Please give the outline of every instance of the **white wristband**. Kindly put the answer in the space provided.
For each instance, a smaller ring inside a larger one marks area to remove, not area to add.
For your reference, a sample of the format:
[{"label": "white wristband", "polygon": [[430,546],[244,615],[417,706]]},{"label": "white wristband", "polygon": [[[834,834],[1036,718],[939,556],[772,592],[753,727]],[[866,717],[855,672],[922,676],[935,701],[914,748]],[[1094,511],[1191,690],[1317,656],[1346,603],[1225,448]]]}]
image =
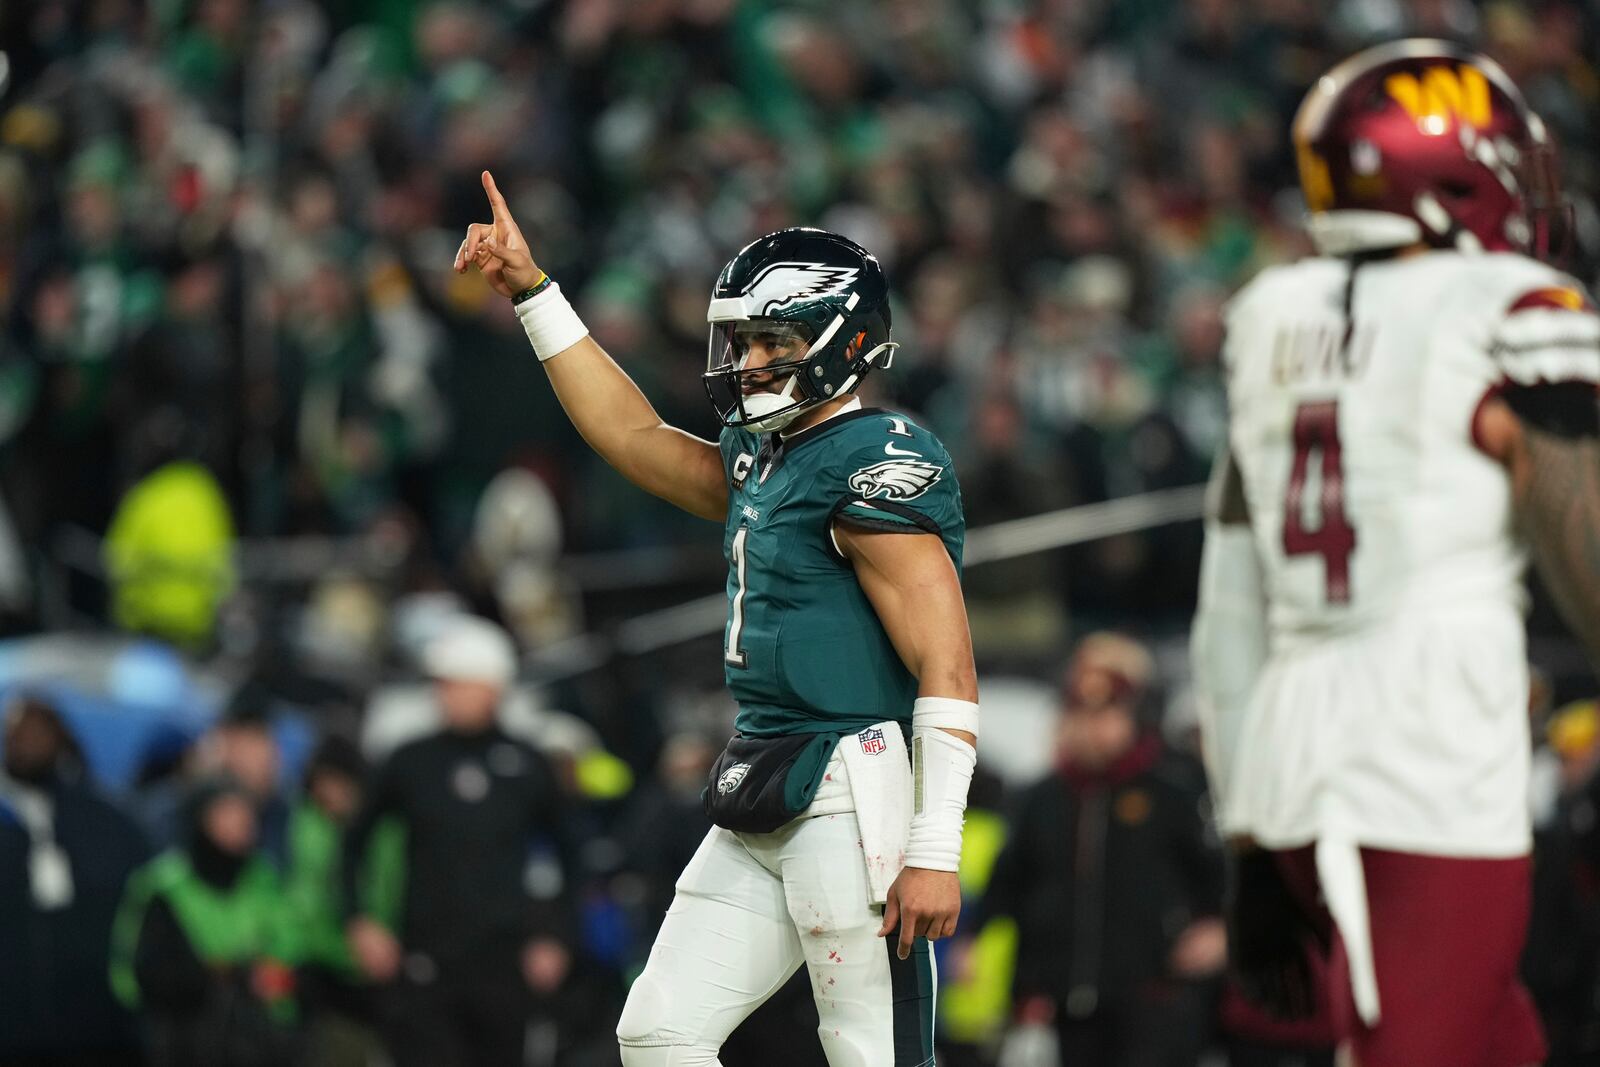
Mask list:
[{"label": "white wristband", "polygon": [[516,306],[515,310],[523,325],[528,338],[541,362],[549,359],[570,347],[589,333],[588,329],[562,294],[559,285],[552,282],[544,291]]},{"label": "white wristband", "polygon": [[906,849],[905,866],[953,872],[959,869],[967,795],[977,758],[975,747],[939,728],[917,724],[912,729],[913,810]]},{"label": "white wristband", "polygon": [[913,727],[921,726],[959,730],[970,733],[975,737],[978,735],[979,705],[973,702],[945,697],[918,697],[913,704]]}]

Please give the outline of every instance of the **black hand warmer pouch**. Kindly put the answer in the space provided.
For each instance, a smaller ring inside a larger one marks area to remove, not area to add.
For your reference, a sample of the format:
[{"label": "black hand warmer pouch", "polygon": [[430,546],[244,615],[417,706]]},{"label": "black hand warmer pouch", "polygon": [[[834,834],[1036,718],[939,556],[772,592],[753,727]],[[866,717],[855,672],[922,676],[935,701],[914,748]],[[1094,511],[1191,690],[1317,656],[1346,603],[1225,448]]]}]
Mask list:
[{"label": "black hand warmer pouch", "polygon": [[785,735],[763,738],[734,735],[713,765],[702,798],[703,809],[714,824],[734,831],[762,833],[776,831],[803,812],[815,796],[840,735],[831,733]]}]

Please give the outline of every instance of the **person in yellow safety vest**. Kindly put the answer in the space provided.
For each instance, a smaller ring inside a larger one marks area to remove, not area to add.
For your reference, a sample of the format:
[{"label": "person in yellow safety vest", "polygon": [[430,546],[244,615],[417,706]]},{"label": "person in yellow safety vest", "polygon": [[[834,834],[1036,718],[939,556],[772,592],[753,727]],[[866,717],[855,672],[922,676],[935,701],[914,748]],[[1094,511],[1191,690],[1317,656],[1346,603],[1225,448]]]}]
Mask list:
[{"label": "person in yellow safety vest", "polygon": [[234,521],[219,484],[206,468],[191,461],[177,461],[161,466],[130,488],[119,503],[103,546],[104,560],[112,593],[114,621],[123,629],[160,637],[187,648],[204,644],[213,631],[218,607],[233,588],[235,577],[232,555],[235,541]]},{"label": "person in yellow safety vest", "polygon": [[[1008,916],[996,916],[950,945],[948,963],[941,959],[942,976],[937,1017],[939,1025],[938,1041],[942,1057],[954,1064],[989,1062],[989,1051],[1000,1039],[1010,1015],[1010,992],[1016,952],[1016,922]],[[995,862],[1007,838],[1007,823],[1000,811],[1001,783],[980,766],[974,779],[965,820],[963,849],[959,872],[965,910],[981,899],[988,887]]]},{"label": "person in yellow safety vest", "polygon": [[146,1022],[146,1050],[150,1067],[260,1067],[294,1061],[295,1013],[293,966],[299,955],[298,935],[276,873],[256,849],[255,813],[247,793],[229,781],[203,785],[190,806],[192,818],[186,845],[163,854],[140,869],[131,879],[112,931],[110,978],[116,996]]}]

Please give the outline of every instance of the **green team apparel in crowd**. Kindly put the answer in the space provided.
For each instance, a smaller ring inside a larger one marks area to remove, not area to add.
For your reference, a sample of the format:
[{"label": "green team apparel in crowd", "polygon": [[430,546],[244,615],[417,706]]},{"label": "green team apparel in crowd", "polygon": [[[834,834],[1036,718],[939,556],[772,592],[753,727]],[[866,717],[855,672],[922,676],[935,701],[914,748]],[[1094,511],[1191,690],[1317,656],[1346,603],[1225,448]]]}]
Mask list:
[{"label": "green team apparel in crowd", "polygon": [[735,726],[746,737],[852,732],[891,719],[909,729],[918,683],[899,657],[847,559],[837,549],[831,531],[836,519],[858,528],[939,535],[959,574],[965,536],[959,486],[948,453],[933,435],[901,415],[872,407],[846,411],[788,437],[725,428],[719,443],[731,490],[723,547],[729,566],[724,654],[727,685],[740,706]]},{"label": "green team apparel in crowd", "polygon": [[[285,893],[290,914],[299,934],[302,963],[319,965],[352,980],[359,980],[359,971],[347,945],[341,908],[341,876],[343,828],[313,803],[303,802],[295,808],[290,818]],[[381,820],[368,841],[360,883],[362,913],[378,921],[392,931],[396,930],[403,902],[405,830],[395,819]]]},{"label": "green team apparel in crowd", "polygon": [[[183,853],[174,850],[160,855],[133,874],[113,925],[109,972],[113,990],[126,1007],[137,1009],[142,998],[135,972],[135,960],[146,911],[159,898],[167,903],[198,959],[209,965],[245,965],[265,959],[293,965],[299,961],[302,941],[293,923],[279,879],[269,863],[259,856],[249,860],[231,887],[222,891],[201,879]],[[285,999],[270,1005],[275,1016],[283,1020],[293,1016],[293,1003]]]}]

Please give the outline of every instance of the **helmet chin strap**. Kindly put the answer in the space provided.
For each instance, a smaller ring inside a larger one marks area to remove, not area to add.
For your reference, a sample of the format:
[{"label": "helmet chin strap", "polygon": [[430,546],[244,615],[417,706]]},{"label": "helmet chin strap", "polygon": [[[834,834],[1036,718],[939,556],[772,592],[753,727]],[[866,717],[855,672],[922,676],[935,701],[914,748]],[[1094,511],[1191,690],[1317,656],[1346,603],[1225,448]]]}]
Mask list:
[{"label": "helmet chin strap", "polygon": [[797,403],[792,402],[798,375],[792,375],[782,390],[777,393],[764,392],[752,394],[741,399],[741,406],[745,415],[755,417],[750,421],[745,423],[742,428],[755,433],[762,433],[782,429],[805,410],[815,405],[816,401],[803,399]]},{"label": "helmet chin strap", "polygon": [[[804,399],[792,403],[799,373],[792,374],[782,390],[776,393],[762,392],[743,397],[740,401],[741,411],[749,420],[740,427],[756,434],[781,430],[801,414],[821,403],[851,394],[862,378],[869,370],[890,365],[899,346],[897,342],[883,342],[864,354],[860,359],[861,372],[850,376],[829,396]],[[808,358],[830,340],[844,320],[842,315],[837,317],[806,353]],[[746,370],[748,354],[740,362],[738,370]],[[851,307],[856,298],[852,294]]]},{"label": "helmet chin strap", "polygon": [[894,342],[885,342],[872,349],[861,358],[863,372],[848,377],[830,397],[808,399],[763,417],[764,411],[782,404],[791,398],[798,375],[793,376],[780,393],[760,393],[744,398],[742,402],[746,414],[759,416],[756,420],[746,424],[744,428],[753,432],[768,432],[782,429],[804,412],[824,402],[851,395],[868,369],[889,366],[899,345]]},{"label": "helmet chin strap", "polygon": [[874,369],[891,367],[894,355],[900,345],[896,342],[883,342],[869,351],[862,358],[863,365]]}]

